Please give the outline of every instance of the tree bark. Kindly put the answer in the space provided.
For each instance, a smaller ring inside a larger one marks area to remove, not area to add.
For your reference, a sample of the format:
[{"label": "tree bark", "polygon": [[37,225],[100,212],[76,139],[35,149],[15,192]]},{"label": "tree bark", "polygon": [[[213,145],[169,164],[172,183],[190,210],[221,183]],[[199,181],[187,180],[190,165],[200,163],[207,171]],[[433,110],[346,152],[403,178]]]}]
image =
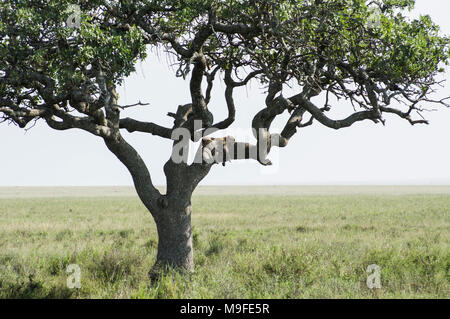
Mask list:
[{"label": "tree bark", "polygon": [[191,198],[194,190],[198,184],[209,172],[211,165],[193,165],[189,166],[184,163],[176,164],[170,158],[164,167],[167,183],[167,190],[166,195],[162,196],[158,204],[160,212],[154,215],[159,237],[157,259],[154,267],[150,273],[150,275],[157,273],[163,268],[164,270],[168,268],[185,270],[190,272],[194,271],[194,258],[192,238],[191,216],[192,212]]},{"label": "tree bark", "polygon": [[164,167],[167,183],[167,190],[166,195],[162,196],[158,203],[160,212],[155,216],[155,221],[158,233],[158,250],[157,259],[154,268],[150,273],[163,269],[172,268],[183,269],[189,271],[194,271],[194,262],[192,240],[191,213],[191,199],[192,193],[195,187],[192,180],[188,176],[189,167],[185,163],[175,164],[170,158]]},{"label": "tree bark", "polygon": [[194,271],[194,263],[192,239],[191,214],[191,208],[190,197],[177,197],[171,196],[167,203],[168,207],[163,209],[163,213],[155,219],[159,238],[157,260],[153,270],[167,269],[168,268],[183,269],[191,272]]}]

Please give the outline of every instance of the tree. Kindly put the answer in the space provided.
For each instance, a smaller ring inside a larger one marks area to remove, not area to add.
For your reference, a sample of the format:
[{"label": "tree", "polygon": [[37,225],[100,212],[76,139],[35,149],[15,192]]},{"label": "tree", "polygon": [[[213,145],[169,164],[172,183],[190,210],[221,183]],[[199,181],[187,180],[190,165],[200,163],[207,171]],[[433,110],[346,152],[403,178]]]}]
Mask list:
[{"label": "tree", "polygon": [[[435,99],[436,90],[441,84],[439,77],[449,60],[449,38],[441,35],[438,28],[427,15],[411,21],[403,13],[414,6],[414,0],[365,1],[361,0],[261,0],[257,1],[187,0],[107,1],[5,0],[0,5],[0,113],[2,120],[25,128],[35,121],[44,121],[54,130],[82,129],[104,140],[107,147],[129,170],[139,197],[154,218],[159,236],[158,253],[155,269],[168,266],[190,270],[194,269],[191,222],[191,196],[198,183],[205,178],[215,164],[241,159],[252,159],[265,166],[272,163],[266,158],[273,147],[285,147],[298,130],[317,122],[332,129],[341,129],[366,120],[384,124],[384,115],[390,113],[414,125],[428,123],[423,116],[424,106],[434,103],[446,105],[446,99]],[[124,78],[132,73],[137,61],[145,58],[148,47],[154,47],[177,59],[176,76],[187,79],[192,99],[179,106],[176,113],[167,113],[175,119],[172,128],[121,116],[121,109],[143,105],[119,105],[116,89]],[[222,139],[207,137],[213,133],[228,128],[235,121],[236,111],[233,95],[235,89],[246,85],[255,80],[267,87],[265,106],[255,115],[251,124],[256,140],[255,144],[240,142],[230,136]],[[134,148],[123,139],[121,131],[149,133],[173,141],[173,154],[164,167],[168,190],[162,195],[154,185],[146,165]],[[227,118],[216,122],[211,111],[214,78],[223,77],[226,88],[224,94],[228,112]],[[344,119],[333,120],[327,113],[338,104],[331,101],[341,99],[353,104],[354,112]],[[280,134],[270,133],[271,122],[286,111],[291,115]],[[189,142],[203,139],[193,164],[186,162]],[[326,104],[318,106],[312,100],[321,93],[326,96]],[[298,91],[291,96],[282,95],[287,86]]]}]

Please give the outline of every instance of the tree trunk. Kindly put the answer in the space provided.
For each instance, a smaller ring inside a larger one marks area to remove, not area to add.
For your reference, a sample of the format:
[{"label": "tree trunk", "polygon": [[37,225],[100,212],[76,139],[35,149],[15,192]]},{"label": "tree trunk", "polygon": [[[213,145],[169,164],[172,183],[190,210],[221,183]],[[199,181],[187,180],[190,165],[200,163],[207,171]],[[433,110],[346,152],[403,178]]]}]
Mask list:
[{"label": "tree trunk", "polygon": [[162,214],[155,220],[159,238],[157,260],[155,265],[155,269],[175,268],[190,271],[194,271],[194,265],[192,239],[191,216],[191,209],[190,198],[187,202],[181,198],[172,198],[168,202],[168,207],[164,209]]},{"label": "tree trunk", "polygon": [[161,197],[158,204],[159,208],[158,213],[154,215],[159,237],[157,260],[153,269],[150,274],[169,268],[185,270],[190,272],[194,271],[194,259],[192,239],[191,214],[192,212],[191,197],[194,190],[202,176],[190,167],[183,163],[176,164],[169,160],[164,167],[165,174],[167,179],[167,193]]},{"label": "tree trunk", "polygon": [[157,260],[149,275],[153,279],[157,279],[161,270],[165,271],[169,268],[176,269],[182,269],[192,272],[194,267],[191,220],[191,196],[198,183],[207,175],[212,165],[194,164],[189,166],[183,162],[178,164],[173,162],[172,158],[165,164],[164,169],[167,181],[167,191],[164,196],[153,186],[149,172],[144,162],[136,151],[123,138],[118,132],[113,136],[105,139],[106,145],[128,169],[132,176],[138,195],[153,217],[156,224],[159,238]]}]

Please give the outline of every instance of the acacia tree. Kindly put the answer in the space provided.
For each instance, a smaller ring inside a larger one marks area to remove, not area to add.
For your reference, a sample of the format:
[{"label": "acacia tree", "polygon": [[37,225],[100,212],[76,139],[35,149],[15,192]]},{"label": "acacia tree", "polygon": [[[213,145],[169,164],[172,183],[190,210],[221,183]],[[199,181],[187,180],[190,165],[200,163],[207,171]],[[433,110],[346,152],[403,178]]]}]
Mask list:
[{"label": "acacia tree", "polygon": [[[437,26],[426,16],[413,20],[406,18],[404,11],[413,7],[414,0],[365,1],[361,0],[261,0],[257,1],[187,0],[108,1],[4,0],[0,5],[0,115],[3,120],[25,128],[40,119],[56,130],[81,129],[103,139],[107,147],[129,170],[139,197],[155,220],[159,237],[156,266],[168,266],[194,270],[191,222],[191,194],[215,164],[229,160],[252,159],[263,165],[271,165],[267,157],[272,147],[285,147],[297,131],[316,122],[332,129],[342,129],[362,120],[384,123],[383,114],[391,113],[414,125],[428,123],[421,114],[429,103],[447,104],[433,96],[440,84],[439,73],[448,61],[449,38],[440,35]],[[177,112],[167,114],[175,119],[172,128],[121,116],[121,110],[129,106],[119,105],[116,89],[124,78],[133,72],[136,61],[145,58],[148,47],[155,47],[176,58],[177,64],[176,76],[185,78],[192,98],[178,107]],[[226,140],[204,138],[195,163],[189,164],[173,155],[164,166],[168,189],[164,195],[154,186],[146,165],[134,148],[123,139],[121,131],[149,133],[173,141],[173,154],[186,158],[188,141],[179,134],[180,129],[189,132],[189,138],[193,141],[229,127],[235,121],[236,109],[233,94],[236,88],[247,85],[251,81],[258,81],[267,88],[265,104],[251,122],[257,140],[255,144],[240,142],[231,137]],[[214,119],[211,94],[216,76],[223,78],[226,87],[224,95],[229,115],[218,122]],[[327,114],[341,99],[353,106],[354,112],[344,119],[333,119]],[[291,114],[280,135],[269,132],[272,121],[286,111]],[[325,105],[316,105],[311,99],[321,94],[326,96]],[[288,86],[298,92],[290,97],[282,94]]]}]

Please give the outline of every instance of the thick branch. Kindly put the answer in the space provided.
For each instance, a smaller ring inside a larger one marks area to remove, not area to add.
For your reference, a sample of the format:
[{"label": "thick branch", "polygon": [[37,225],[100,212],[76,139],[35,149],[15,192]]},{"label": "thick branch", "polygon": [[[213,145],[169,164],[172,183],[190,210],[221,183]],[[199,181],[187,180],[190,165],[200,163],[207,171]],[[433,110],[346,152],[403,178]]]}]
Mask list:
[{"label": "thick branch", "polygon": [[171,139],[172,130],[156,124],[148,122],[144,122],[138,121],[130,118],[120,119],[120,129],[126,129],[129,133],[136,132],[142,132],[147,133],[169,139]]},{"label": "thick branch", "polygon": [[203,95],[201,86],[203,78],[206,68],[206,60],[203,54],[199,53],[196,53],[193,58],[194,68],[192,73],[192,77],[190,83],[190,90],[192,101],[192,105],[194,112],[195,116],[203,121],[204,127],[208,127],[212,125],[213,118],[207,107],[207,104]]},{"label": "thick branch", "polygon": [[150,174],[146,165],[135,149],[125,141],[118,132],[113,138],[105,138],[104,141],[108,148],[128,169],[133,179],[135,187],[140,198],[145,205],[156,219],[158,218],[158,201],[161,196],[160,192],[153,186]]}]

